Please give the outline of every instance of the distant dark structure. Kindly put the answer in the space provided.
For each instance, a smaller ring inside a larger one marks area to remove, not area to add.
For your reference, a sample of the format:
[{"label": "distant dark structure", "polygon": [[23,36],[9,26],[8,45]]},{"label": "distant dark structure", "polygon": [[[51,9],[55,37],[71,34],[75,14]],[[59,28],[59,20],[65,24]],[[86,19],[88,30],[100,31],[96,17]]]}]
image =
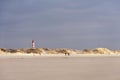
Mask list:
[{"label": "distant dark structure", "polygon": [[33,39],[32,42],[32,48],[35,48],[35,43]]},{"label": "distant dark structure", "polygon": [[70,53],[66,52],[68,53],[65,53],[65,56],[68,56],[66,55],[70,56]]}]

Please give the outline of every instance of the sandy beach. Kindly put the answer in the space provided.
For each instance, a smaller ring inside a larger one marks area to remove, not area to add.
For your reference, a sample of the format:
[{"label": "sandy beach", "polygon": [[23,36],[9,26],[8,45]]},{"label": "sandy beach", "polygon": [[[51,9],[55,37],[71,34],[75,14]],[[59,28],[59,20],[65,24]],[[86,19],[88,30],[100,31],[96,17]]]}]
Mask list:
[{"label": "sandy beach", "polygon": [[66,56],[58,56],[60,57],[54,56],[18,56],[20,57],[14,56],[10,57],[0,56],[0,80],[120,80],[120,75],[119,77],[120,72],[119,67],[120,69],[120,57],[114,56],[100,56],[102,57],[96,56],[90,56],[92,57],[86,56]]},{"label": "sandy beach", "polygon": [[0,80],[120,80],[120,35],[119,37],[120,31],[120,0],[0,0]]}]

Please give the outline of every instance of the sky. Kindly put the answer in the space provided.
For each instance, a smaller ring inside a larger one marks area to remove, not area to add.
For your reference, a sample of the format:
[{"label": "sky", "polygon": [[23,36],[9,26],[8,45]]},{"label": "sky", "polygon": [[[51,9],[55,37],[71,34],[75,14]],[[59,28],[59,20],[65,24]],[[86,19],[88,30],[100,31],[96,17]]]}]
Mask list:
[{"label": "sky", "polygon": [[0,0],[0,47],[3,48],[27,48],[31,47],[31,41],[34,40],[36,45],[36,47],[47,48],[63,48],[82,49],[92,49],[102,47],[112,49],[120,49],[120,36],[119,38],[120,30],[120,0]]}]

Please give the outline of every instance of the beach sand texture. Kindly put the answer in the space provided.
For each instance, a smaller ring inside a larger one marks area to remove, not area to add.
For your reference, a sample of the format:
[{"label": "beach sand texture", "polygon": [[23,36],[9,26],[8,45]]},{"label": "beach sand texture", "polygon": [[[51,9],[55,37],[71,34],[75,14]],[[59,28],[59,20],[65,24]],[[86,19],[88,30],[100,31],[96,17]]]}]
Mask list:
[{"label": "beach sand texture", "polygon": [[111,56],[107,57],[108,56],[104,57],[68,57],[63,56],[59,57],[24,57],[15,58],[17,57],[3,58],[0,58],[0,80],[120,80],[120,57],[115,57]]}]

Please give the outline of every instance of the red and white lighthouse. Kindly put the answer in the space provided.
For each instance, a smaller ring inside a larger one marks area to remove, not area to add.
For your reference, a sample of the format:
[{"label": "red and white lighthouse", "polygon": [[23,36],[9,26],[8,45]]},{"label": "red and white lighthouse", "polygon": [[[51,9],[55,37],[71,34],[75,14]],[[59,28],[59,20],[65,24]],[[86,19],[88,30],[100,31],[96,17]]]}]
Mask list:
[{"label": "red and white lighthouse", "polygon": [[33,39],[32,42],[32,48],[35,48],[35,43]]}]

